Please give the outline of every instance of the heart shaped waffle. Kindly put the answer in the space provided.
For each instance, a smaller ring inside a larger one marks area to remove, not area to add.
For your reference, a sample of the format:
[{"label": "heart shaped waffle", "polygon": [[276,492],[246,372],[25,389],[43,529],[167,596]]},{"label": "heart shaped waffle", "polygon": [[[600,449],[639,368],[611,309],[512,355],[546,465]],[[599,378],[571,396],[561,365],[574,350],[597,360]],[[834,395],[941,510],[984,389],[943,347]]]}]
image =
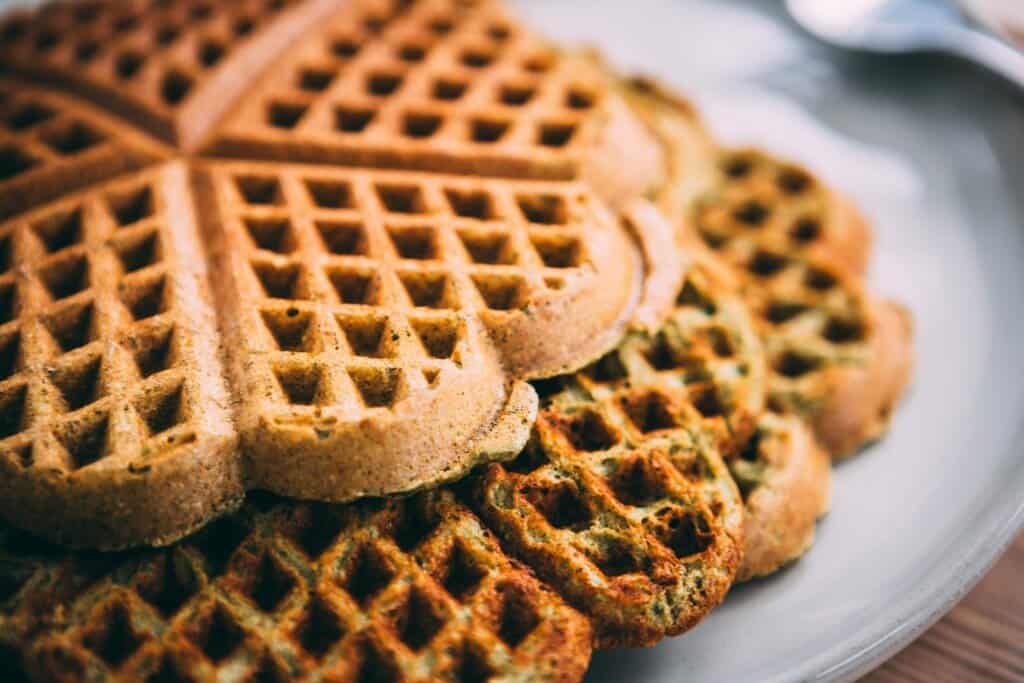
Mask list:
[{"label": "heart shaped waffle", "polygon": [[[613,347],[644,300],[646,259],[633,241],[651,232],[671,241],[667,224],[638,217],[625,227],[580,183],[476,180],[455,176],[233,162],[207,162],[192,175],[182,162],[176,162],[95,186],[0,225],[0,237],[10,245],[9,274],[0,277],[3,382],[0,387],[3,458],[0,508],[6,519],[62,543],[110,548],[172,541],[240,500],[246,488],[262,488],[297,497],[340,500],[416,489],[460,476],[476,464],[513,456],[527,439],[537,400],[525,379],[573,369]],[[209,276],[194,214],[201,213],[213,272]],[[221,348],[231,385],[222,383]],[[559,335],[554,332],[567,320],[577,321]],[[600,287],[609,287],[617,296],[599,296]]]},{"label": "heart shaped waffle", "polygon": [[[5,395],[4,517],[66,544],[107,547],[169,542],[239,501],[247,488],[259,487],[294,496],[335,500],[408,491],[458,477],[475,464],[513,456],[527,438],[537,399],[524,380],[574,370],[615,346],[631,320],[655,325],[668,303],[660,291],[678,269],[663,253],[675,244],[670,230],[648,210],[622,224],[603,208],[589,185],[623,207],[660,172],[657,149],[623,103],[595,74],[584,73],[522,29],[494,3],[432,0],[417,3],[250,0],[230,5],[174,0],[156,6],[107,0],[13,12],[0,27],[5,72],[33,82],[1,102],[14,138],[3,160],[11,175],[2,211],[18,215],[0,228],[10,241],[7,338],[32,344],[8,344],[9,393]],[[152,142],[153,159],[141,157],[126,121],[169,143],[183,158],[168,166],[102,183],[124,170],[175,154]],[[144,193],[116,208],[103,194],[121,183],[146,185]],[[369,98],[381,112],[364,131],[352,129],[351,111]],[[52,162],[39,145],[82,147],[82,157]],[[273,159],[370,164],[350,171],[284,163]],[[120,213],[142,212],[149,229],[119,231]],[[261,163],[195,158],[199,151],[268,159]],[[47,143],[56,124],[75,127],[71,143]],[[517,176],[524,180],[456,178],[444,170]],[[486,139],[497,112],[509,127],[492,141]],[[317,110],[342,127],[321,136]],[[293,143],[309,150],[309,132],[323,157],[294,154]],[[480,118],[479,139],[455,133]],[[33,122],[43,108],[60,113],[60,121]],[[450,117],[450,125],[427,131],[434,115]],[[162,315],[175,322],[167,329],[149,330]],[[381,171],[398,162],[422,173]],[[215,430],[203,421],[227,415],[226,424]],[[387,88],[385,68],[404,70]],[[43,179],[51,189],[45,197],[32,189]],[[456,78],[466,99],[449,97]],[[223,369],[231,381],[203,381]],[[45,82],[92,105],[35,84]],[[397,158],[389,140],[404,138]],[[94,111],[94,106],[111,110],[121,121]],[[255,106],[259,125],[245,118]]]}]

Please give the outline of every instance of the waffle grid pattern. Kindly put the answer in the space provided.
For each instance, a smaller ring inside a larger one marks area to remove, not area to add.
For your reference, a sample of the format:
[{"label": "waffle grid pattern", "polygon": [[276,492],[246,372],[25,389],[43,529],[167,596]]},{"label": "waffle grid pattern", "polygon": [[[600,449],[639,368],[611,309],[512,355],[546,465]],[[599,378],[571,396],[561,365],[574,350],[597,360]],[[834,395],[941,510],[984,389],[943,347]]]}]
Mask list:
[{"label": "waffle grid pattern", "polygon": [[847,273],[835,258],[809,248],[816,241],[829,239],[823,232],[829,228],[827,190],[802,169],[754,152],[742,150],[722,155],[723,186],[699,202],[695,227],[706,244],[747,280],[746,295],[752,312],[758,317],[770,367],[769,408],[782,413],[813,414],[832,386],[819,378],[837,366],[863,366],[869,359],[870,306],[854,276]]},{"label": "waffle grid pattern", "polygon": [[819,379],[823,374],[844,366],[864,368],[870,361],[871,314],[868,302],[861,297],[859,286],[838,269],[820,261],[814,264],[783,260],[779,266],[767,252],[760,254],[751,265],[760,286],[760,294],[749,296],[756,303],[752,308],[764,322],[763,338],[770,365],[769,405],[774,411],[813,414],[816,405],[824,400],[828,385]]},{"label": "waffle grid pattern", "polygon": [[290,4],[291,0],[248,0],[226,3],[203,0],[172,0],[155,4],[133,0],[126,2],[52,3],[33,16],[13,16],[0,28],[8,69],[16,73],[35,74],[75,84],[99,99],[104,97],[127,98],[131,107],[160,122],[166,134],[172,127],[175,114],[189,97],[203,86],[211,71],[229,56],[230,52]]},{"label": "waffle grid pattern", "polygon": [[700,413],[706,426],[718,435],[718,446],[725,457],[730,457],[743,447],[753,432],[757,418],[763,408],[765,373],[762,347],[753,320],[740,296],[724,274],[712,262],[697,260],[690,268],[677,294],[674,309],[657,334],[631,337],[617,350],[591,367],[582,382],[598,397],[633,384],[685,388],[689,401]]},{"label": "waffle grid pattern", "polygon": [[558,57],[551,50],[521,30],[494,2],[458,3],[443,1],[417,3],[407,11],[392,8],[386,12],[367,3],[356,3],[338,13],[318,38],[303,43],[263,80],[258,97],[249,98],[223,129],[224,138],[214,149],[243,153],[254,148],[276,157],[312,154],[315,160],[430,167],[501,174],[540,173],[549,177],[574,177],[572,155],[592,142],[602,124],[602,83],[581,63]]},{"label": "waffle grid pattern", "polygon": [[533,437],[520,457],[506,465],[492,465],[478,491],[477,512],[498,531],[505,544],[594,621],[597,647],[646,645],[687,629],[723,598],[739,562],[742,516],[740,499],[699,412],[685,397],[685,390],[645,386],[608,391],[600,399],[579,385],[571,386],[549,400],[539,415]]},{"label": "waffle grid pattern", "polygon": [[[339,681],[390,680],[417,681],[578,680],[589,657],[589,624],[519,565],[507,558],[478,520],[447,491],[375,506],[278,505],[258,497],[239,513],[223,519],[173,549],[88,558],[79,555],[62,562],[51,548],[14,550],[14,562],[19,565],[18,598],[0,610],[0,635],[22,637],[43,625],[43,635],[34,639],[26,657],[31,675],[130,681],[284,680],[328,678]],[[51,603],[56,598],[66,607],[58,624],[37,624],[32,602]],[[3,539],[5,555],[25,541],[10,533]]]},{"label": "waffle grid pattern", "polygon": [[1,51],[11,72],[37,74],[75,84],[99,100],[128,98],[129,106],[162,123],[165,135],[172,129],[174,116],[188,98],[202,87],[211,70],[223,62],[235,48],[294,1],[290,0],[242,0],[222,4],[205,0],[171,0],[155,3],[132,0],[121,2],[52,3],[33,15],[13,16],[0,29],[4,46]]},{"label": "waffle grid pattern", "polygon": [[843,263],[853,272],[862,272],[866,263],[869,233],[855,210],[803,168],[752,150],[741,149],[723,152],[718,160],[719,186],[699,201],[696,219],[698,237],[728,263],[743,264],[751,262],[760,253],[782,253],[797,258],[812,259],[821,257]]},{"label": "waffle grid pattern", "polygon": [[38,202],[55,197],[58,190],[75,189],[95,179],[100,179],[157,161],[162,153],[157,147],[121,129],[116,122],[81,104],[31,86],[0,79],[0,218],[5,218]]},{"label": "waffle grid pattern", "polygon": [[[231,247],[245,263],[245,276],[237,279],[242,309],[258,310],[267,334],[250,339],[250,353],[259,354],[274,371],[283,390],[279,398],[293,405],[342,406],[341,413],[362,413],[364,408],[389,407],[402,398],[407,383],[417,390],[433,384],[439,373],[479,366],[482,350],[467,328],[479,332],[472,320],[485,310],[492,321],[517,312],[529,303],[533,291],[557,291],[581,275],[587,261],[587,235],[571,217],[589,210],[571,186],[485,183],[403,174],[352,172],[281,171],[278,167],[244,168],[218,176],[218,194],[233,193],[233,210],[224,222]],[[342,376],[346,371],[358,392],[351,391]]]},{"label": "waffle grid pattern", "polygon": [[495,527],[509,546],[594,620],[598,647],[647,644],[688,628],[723,596],[737,565],[741,504],[721,457],[744,445],[754,428],[763,392],[760,348],[751,322],[705,266],[693,266],[680,289],[675,310],[661,331],[652,337],[635,335],[614,351],[570,378],[556,379],[538,388],[545,397],[532,441],[517,459],[506,465],[492,465],[477,495],[478,512]]},{"label": "waffle grid pattern", "polygon": [[810,421],[820,442],[836,457],[846,456],[882,432],[909,378],[911,363],[909,317],[897,304],[869,297],[859,276],[867,250],[867,231],[851,208],[803,170],[753,150],[723,152],[721,184],[699,203],[694,218],[695,230],[705,243],[731,266],[744,284],[744,296],[758,323],[769,365],[767,408],[775,412],[796,415]]},{"label": "waffle grid pattern", "polygon": [[145,469],[158,459],[204,437],[192,422],[196,410],[210,401],[212,394],[195,375],[197,331],[180,308],[182,300],[196,301],[197,282],[176,253],[176,237],[167,223],[167,202],[160,173],[154,171],[126,182],[117,181],[9,222],[0,229],[7,260],[0,281],[2,299],[0,421],[3,446],[18,453],[24,467],[69,474],[86,467]]},{"label": "waffle grid pattern", "polygon": [[[406,460],[425,461],[416,451],[426,446],[449,455],[448,479],[499,453],[512,454],[525,441],[536,398],[520,378],[551,374],[585,358],[599,356],[617,341],[637,300],[637,264],[620,257],[631,248],[627,234],[580,183],[483,179],[444,175],[245,162],[207,162],[197,176],[219,287],[225,343],[232,349],[231,372],[240,397],[239,430],[250,454],[252,484],[290,495],[333,500],[412,489],[436,480],[438,468],[392,482],[388,471],[411,472]],[[297,450],[328,463],[323,470],[343,474],[312,481],[286,457]],[[490,426],[521,412],[527,419],[499,444],[485,443]],[[555,340],[553,330],[571,318],[575,327]],[[368,457],[381,465],[375,472],[364,469]]]}]

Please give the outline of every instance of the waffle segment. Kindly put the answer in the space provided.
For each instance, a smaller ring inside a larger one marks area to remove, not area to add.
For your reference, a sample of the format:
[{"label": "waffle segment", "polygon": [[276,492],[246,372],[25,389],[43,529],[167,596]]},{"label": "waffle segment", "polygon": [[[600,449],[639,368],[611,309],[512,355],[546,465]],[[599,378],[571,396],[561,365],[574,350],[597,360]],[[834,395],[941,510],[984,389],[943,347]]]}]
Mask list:
[{"label": "waffle segment", "polygon": [[11,255],[0,285],[4,295],[2,335],[3,376],[0,397],[0,509],[5,519],[67,545],[117,547],[141,541],[168,543],[240,500],[243,492],[222,370],[218,358],[218,339],[183,166],[175,163],[100,185],[4,223],[0,228]]},{"label": "waffle segment", "polygon": [[374,505],[332,506],[279,504],[262,497],[172,548],[97,557],[69,554],[28,541],[6,528],[0,534],[0,578],[13,589],[0,596],[0,642],[19,650],[9,664],[40,680],[221,680],[444,681],[493,681],[579,682],[590,658],[590,625],[503,551],[483,526],[450,492],[440,491]]},{"label": "waffle segment", "polygon": [[809,421],[822,444],[836,458],[847,457],[885,431],[895,406],[909,383],[913,363],[911,318],[907,310],[892,301],[872,299],[864,290],[862,284],[841,265],[820,257],[806,261],[777,252],[759,251],[745,264],[746,298],[758,321],[770,367],[768,406],[777,413],[797,415]]},{"label": "waffle segment", "polygon": [[125,127],[119,122],[89,106],[46,89],[13,80],[0,79],[0,219],[4,219],[92,183],[102,181],[122,173],[151,165],[168,157],[168,150]]},{"label": "waffle segment", "polygon": [[547,381],[539,387],[545,397],[529,444],[512,463],[490,466],[475,485],[475,507],[513,553],[524,559],[594,622],[597,647],[648,645],[689,629],[723,598],[741,561],[743,505],[721,455],[736,451],[752,432],[763,401],[763,355],[752,324],[736,296],[710,263],[689,266],[667,323],[655,334],[633,333],[621,346],[575,375]]},{"label": "waffle segment", "polygon": [[863,274],[866,269],[871,243],[870,231],[864,219],[849,200],[827,187],[804,168],[753,149],[734,149],[721,152],[718,161],[718,179],[713,190],[701,198],[692,226],[698,238],[729,263],[748,262],[759,251],[791,254],[806,259],[822,258],[836,261],[854,274]]},{"label": "waffle segment", "polygon": [[700,413],[686,400],[685,391],[639,386],[599,398],[575,385],[547,403],[539,415],[533,437],[522,454],[509,465],[491,465],[478,484],[476,508],[513,553],[524,559],[594,622],[596,647],[648,645],[689,629],[724,597],[739,564],[742,547],[742,504],[711,436],[700,428]]},{"label": "waffle segment", "polygon": [[50,82],[122,114],[133,123],[184,150],[192,150],[235,98],[251,85],[252,80],[275,56],[333,8],[331,0],[246,0],[224,3],[201,0],[174,0],[154,5],[143,0],[92,0],[80,2],[52,3],[37,12],[17,11],[0,26],[0,54],[5,70],[22,77]]},{"label": "waffle segment", "polygon": [[[514,380],[569,371],[608,350],[621,337],[640,297],[643,266],[627,235],[580,184],[488,180],[398,172],[333,169],[309,166],[219,162],[206,165],[200,184],[217,281],[234,386],[242,398],[239,420],[252,485],[299,497],[336,500],[408,490],[462,474],[474,464],[515,453],[524,441],[536,402],[530,388]],[[499,420],[520,425],[495,452],[481,452],[478,444]]]},{"label": "waffle segment", "polygon": [[353,2],[340,9],[316,34],[296,45],[262,79],[220,128],[208,148],[213,154],[341,164],[546,179],[586,179],[612,204],[644,194],[663,174],[660,148],[621,100],[585,61],[562,55],[524,30],[495,2],[460,3],[449,0],[433,0],[413,4]]}]

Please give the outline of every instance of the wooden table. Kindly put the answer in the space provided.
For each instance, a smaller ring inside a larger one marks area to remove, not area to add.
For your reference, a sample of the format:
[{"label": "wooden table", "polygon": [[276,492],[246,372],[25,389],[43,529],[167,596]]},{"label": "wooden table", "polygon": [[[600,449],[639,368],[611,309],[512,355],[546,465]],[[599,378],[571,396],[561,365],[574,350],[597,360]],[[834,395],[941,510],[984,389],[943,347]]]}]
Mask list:
[{"label": "wooden table", "polygon": [[876,671],[863,679],[863,683],[928,683],[1017,682],[1024,681],[1024,534],[1023,532],[993,569],[958,606],[920,638]]}]

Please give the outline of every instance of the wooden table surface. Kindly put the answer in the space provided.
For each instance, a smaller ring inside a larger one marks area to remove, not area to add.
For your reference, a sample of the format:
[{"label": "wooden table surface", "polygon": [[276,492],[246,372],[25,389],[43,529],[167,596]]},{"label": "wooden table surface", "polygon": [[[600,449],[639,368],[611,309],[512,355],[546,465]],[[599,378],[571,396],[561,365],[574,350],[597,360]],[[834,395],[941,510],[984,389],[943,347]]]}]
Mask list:
[{"label": "wooden table surface", "polygon": [[862,683],[927,683],[1024,682],[1024,534],[1023,532],[993,569],[957,607],[916,641],[876,671],[864,678]]}]

